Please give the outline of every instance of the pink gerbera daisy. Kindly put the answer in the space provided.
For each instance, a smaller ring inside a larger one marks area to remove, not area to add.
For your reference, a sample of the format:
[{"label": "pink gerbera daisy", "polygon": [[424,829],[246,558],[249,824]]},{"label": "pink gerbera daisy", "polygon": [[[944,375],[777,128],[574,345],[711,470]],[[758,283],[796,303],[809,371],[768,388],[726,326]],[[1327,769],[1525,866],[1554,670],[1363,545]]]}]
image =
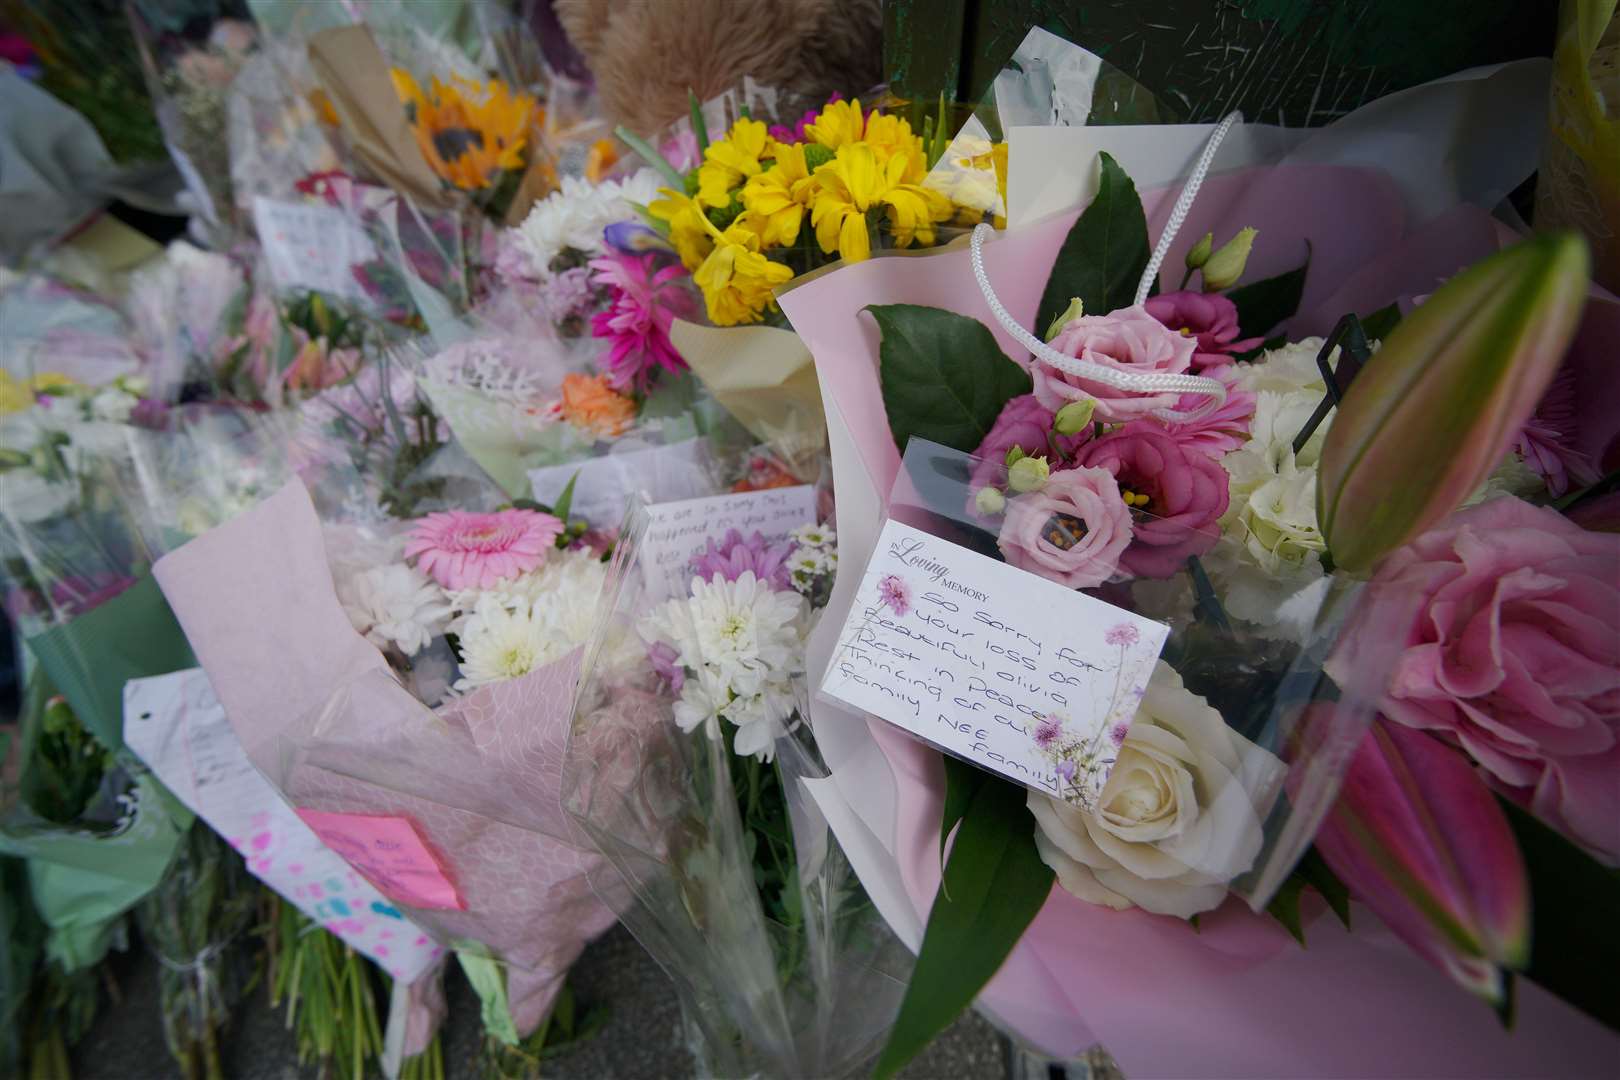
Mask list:
[{"label": "pink gerbera daisy", "polygon": [[430,575],[445,589],[488,588],[505,579],[516,577],[540,565],[564,527],[562,521],[548,513],[519,509],[511,509],[488,513],[454,511],[433,513],[415,522],[405,549],[406,558],[418,557],[418,568]]}]

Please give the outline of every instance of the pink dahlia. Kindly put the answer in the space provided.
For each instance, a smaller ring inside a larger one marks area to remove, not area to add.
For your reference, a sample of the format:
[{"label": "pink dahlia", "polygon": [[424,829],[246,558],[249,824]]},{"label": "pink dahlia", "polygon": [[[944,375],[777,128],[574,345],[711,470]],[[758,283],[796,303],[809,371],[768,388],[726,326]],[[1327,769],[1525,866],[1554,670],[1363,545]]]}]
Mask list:
[{"label": "pink dahlia", "polygon": [[405,558],[418,558],[417,566],[446,589],[489,588],[501,581],[519,576],[541,564],[563,528],[561,520],[548,513],[518,509],[510,509],[489,513],[454,511],[433,513],[415,522],[405,548]]},{"label": "pink dahlia", "polygon": [[599,363],[610,384],[617,390],[642,389],[659,369],[681,373],[688,367],[670,341],[669,332],[675,316],[690,317],[696,309],[692,294],[678,283],[687,273],[679,263],[658,268],[658,254],[633,255],[614,252],[592,260],[593,282],[608,289],[612,298],[607,308],[592,317],[592,336],[611,341],[611,348]]}]

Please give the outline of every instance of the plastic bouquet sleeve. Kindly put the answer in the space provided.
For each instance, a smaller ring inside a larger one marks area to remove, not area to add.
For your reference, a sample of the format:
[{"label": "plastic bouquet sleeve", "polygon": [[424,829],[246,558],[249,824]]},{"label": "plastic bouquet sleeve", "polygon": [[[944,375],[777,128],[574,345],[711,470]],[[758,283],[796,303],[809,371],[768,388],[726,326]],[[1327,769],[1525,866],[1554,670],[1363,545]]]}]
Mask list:
[{"label": "plastic bouquet sleeve", "polygon": [[[752,572],[700,580],[683,563],[664,563],[646,546],[648,518],[634,509],[622,530],[578,701],[565,773],[565,807],[579,829],[605,856],[593,879],[631,894],[620,918],[674,979],[700,1072],[718,1075],[851,1075],[869,1065],[890,1025],[909,961],[870,903],[810,791],[827,773],[805,724],[797,644],[754,671],[767,687],[760,711],[743,712],[746,691],[721,708],[731,716],[700,716],[715,679],[726,680],[725,660],[688,639],[678,650],[659,636],[701,592],[711,604],[749,594],[780,617],[804,602]],[[628,743],[630,752],[605,757],[596,750],[603,742]],[[768,540],[757,536],[747,546],[766,559]],[[773,638],[791,629],[777,624]],[[680,689],[672,678],[683,667]]]},{"label": "plastic bouquet sleeve", "polygon": [[[156,571],[248,756],[321,839],[418,924],[461,954],[463,964],[500,977],[482,981],[496,1022],[491,1029],[512,1041],[538,1024],[584,943],[613,923],[613,913],[592,892],[585,876],[594,856],[566,842],[556,788],[578,661],[577,651],[511,682],[486,686],[430,711],[397,682],[378,651],[352,629],[336,598],[317,519],[304,487],[296,482],[254,509],[161,559]],[[374,840],[400,853],[398,860],[378,859]]]}]

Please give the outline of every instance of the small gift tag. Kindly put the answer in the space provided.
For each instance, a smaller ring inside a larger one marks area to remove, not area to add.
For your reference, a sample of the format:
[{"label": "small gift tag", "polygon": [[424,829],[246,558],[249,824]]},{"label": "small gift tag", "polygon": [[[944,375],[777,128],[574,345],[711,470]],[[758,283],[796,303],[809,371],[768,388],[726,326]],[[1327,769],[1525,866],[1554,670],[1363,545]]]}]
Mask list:
[{"label": "small gift tag", "polygon": [[648,591],[661,598],[669,596],[676,582],[686,585],[684,567],[707,549],[708,540],[720,541],[734,528],[746,538],[758,532],[769,542],[781,541],[796,528],[816,523],[815,488],[809,484],[791,487],[720,495],[652,505],[647,508],[652,521],[644,540],[642,566]]},{"label": "small gift tag", "polygon": [[831,698],[895,724],[969,762],[1089,810],[1095,807],[1170,628],[891,519],[885,525],[820,690]]},{"label": "small gift tag", "polygon": [[401,817],[325,812],[298,807],[297,814],[322,840],[385,895],[398,903],[425,909],[466,910],[466,903],[409,820]]},{"label": "small gift tag", "polygon": [[369,237],[341,209],[318,203],[288,202],[256,196],[252,204],[254,223],[270,273],[278,291],[306,289],[364,304],[370,299],[352,271],[353,267],[376,260],[377,252]]}]

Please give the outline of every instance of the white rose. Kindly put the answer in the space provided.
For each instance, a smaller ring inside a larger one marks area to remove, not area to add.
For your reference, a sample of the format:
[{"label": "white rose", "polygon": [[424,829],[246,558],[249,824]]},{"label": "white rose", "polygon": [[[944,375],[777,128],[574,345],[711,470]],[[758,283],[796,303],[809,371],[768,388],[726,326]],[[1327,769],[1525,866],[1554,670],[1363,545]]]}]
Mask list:
[{"label": "white rose", "polygon": [[1186,690],[1174,669],[1159,661],[1093,813],[1038,792],[1031,792],[1027,802],[1037,822],[1036,847],[1063,887],[1082,900],[1119,909],[1138,906],[1150,912],[1187,918],[1221,905],[1229,882],[1251,868],[1262,847],[1262,824],[1278,792],[1285,768],[1279,759],[1230,730],[1203,698]]}]

